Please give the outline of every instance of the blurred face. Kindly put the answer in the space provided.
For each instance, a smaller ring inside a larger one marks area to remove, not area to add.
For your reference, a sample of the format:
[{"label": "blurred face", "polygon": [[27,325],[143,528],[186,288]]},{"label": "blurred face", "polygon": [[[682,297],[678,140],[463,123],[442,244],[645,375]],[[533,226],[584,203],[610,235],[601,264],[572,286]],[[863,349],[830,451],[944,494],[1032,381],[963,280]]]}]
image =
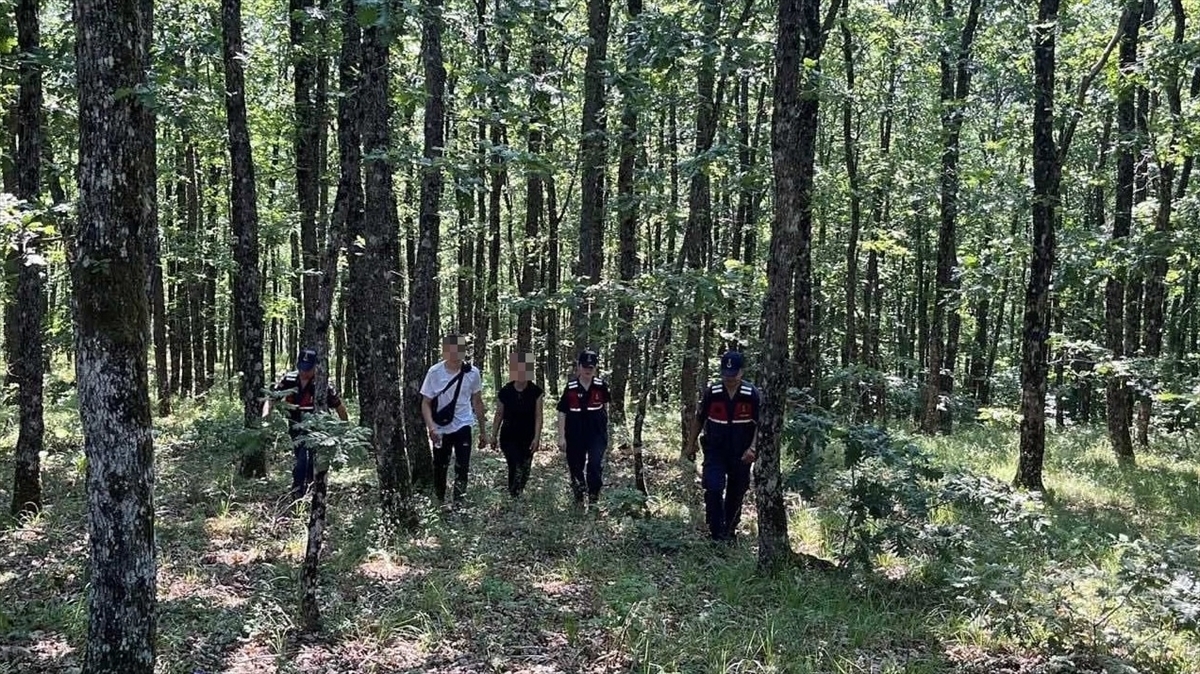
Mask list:
[{"label": "blurred face", "polygon": [[577,364],[577,372],[578,376],[588,378],[594,377],[595,371],[596,369],[594,365],[582,364]]},{"label": "blurred face", "polygon": [[316,372],[315,367],[307,370],[300,370],[298,373],[299,378],[301,381],[306,383],[314,377]]},{"label": "blurred face", "polygon": [[738,370],[738,372],[732,376],[722,375],[722,381],[724,385],[731,388],[740,385],[743,375],[742,370]]},{"label": "blurred face", "polygon": [[511,380],[517,382],[525,382],[529,381],[533,378],[534,370],[534,359],[533,354],[523,353],[512,353],[509,359],[509,375]]},{"label": "blurred face", "polygon": [[442,349],[443,360],[449,363],[455,364],[461,362],[465,353],[466,347],[466,341],[465,337],[459,336],[451,336],[443,340]]}]

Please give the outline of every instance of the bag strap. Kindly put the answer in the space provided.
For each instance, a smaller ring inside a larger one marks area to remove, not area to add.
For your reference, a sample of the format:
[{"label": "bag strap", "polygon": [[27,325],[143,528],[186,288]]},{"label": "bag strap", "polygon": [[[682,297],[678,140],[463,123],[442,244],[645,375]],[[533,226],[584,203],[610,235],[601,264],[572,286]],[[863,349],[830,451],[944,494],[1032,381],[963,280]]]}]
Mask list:
[{"label": "bag strap", "polygon": [[469,370],[464,363],[463,368],[435,397],[435,400],[451,388],[451,386],[455,386],[455,391],[451,400],[448,404],[450,407],[456,405],[461,391],[462,384],[466,374]]}]

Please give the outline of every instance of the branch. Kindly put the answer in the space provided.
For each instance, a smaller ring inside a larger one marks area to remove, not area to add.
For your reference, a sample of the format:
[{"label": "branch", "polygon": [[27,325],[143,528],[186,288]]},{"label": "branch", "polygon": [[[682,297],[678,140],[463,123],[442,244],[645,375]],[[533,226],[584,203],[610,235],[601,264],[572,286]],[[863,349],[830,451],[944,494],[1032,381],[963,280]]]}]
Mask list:
[{"label": "branch", "polygon": [[821,34],[820,41],[821,49],[818,53],[823,50],[824,45],[842,7],[844,0],[834,0],[829,8],[821,28]]},{"label": "branch", "polygon": [[1087,93],[1092,83],[1103,68],[1119,41],[1130,18],[1130,11],[1126,9],[1122,11],[1118,27],[1103,53],[1084,78],[1080,81],[1070,114],[1070,118],[1060,135],[1058,151],[1058,158],[1060,163],[1065,160],[1085,102]]}]

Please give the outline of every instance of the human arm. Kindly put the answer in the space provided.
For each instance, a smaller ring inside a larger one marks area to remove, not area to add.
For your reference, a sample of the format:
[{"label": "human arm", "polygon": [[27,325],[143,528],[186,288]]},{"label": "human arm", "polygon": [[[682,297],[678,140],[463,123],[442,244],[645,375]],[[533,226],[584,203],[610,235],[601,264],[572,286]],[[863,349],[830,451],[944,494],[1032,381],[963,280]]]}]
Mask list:
[{"label": "human arm", "polygon": [[542,432],[544,415],[544,398],[539,396],[536,402],[534,410],[534,430],[533,439],[531,445],[531,452],[536,452],[538,448]]},{"label": "human arm", "polygon": [[439,435],[436,426],[433,421],[432,416],[432,397],[422,395],[422,416],[431,442],[436,443]]},{"label": "human arm", "polygon": [[500,430],[505,414],[505,407],[503,402],[498,398],[497,403],[497,407],[493,421],[492,428],[492,438],[498,441]]},{"label": "human arm", "polygon": [[486,409],[483,402],[481,392],[477,391],[472,394],[471,400],[473,409],[480,429],[479,446],[481,448],[487,447],[488,443]]},{"label": "human arm", "polygon": [[333,410],[341,421],[346,422],[349,420],[347,409],[343,401],[336,391],[333,386],[329,386],[327,390],[326,402],[329,409]]},{"label": "human arm", "polygon": [[707,387],[699,397],[699,402],[696,409],[696,413],[692,415],[686,437],[685,458],[690,461],[694,461],[697,451],[699,437],[707,416],[709,393]]},{"label": "human arm", "polygon": [[753,463],[757,457],[757,442],[761,426],[760,421],[761,397],[761,393],[756,389],[754,393],[752,404],[752,411],[754,424],[754,433],[747,449],[743,454],[742,461],[748,464]]}]

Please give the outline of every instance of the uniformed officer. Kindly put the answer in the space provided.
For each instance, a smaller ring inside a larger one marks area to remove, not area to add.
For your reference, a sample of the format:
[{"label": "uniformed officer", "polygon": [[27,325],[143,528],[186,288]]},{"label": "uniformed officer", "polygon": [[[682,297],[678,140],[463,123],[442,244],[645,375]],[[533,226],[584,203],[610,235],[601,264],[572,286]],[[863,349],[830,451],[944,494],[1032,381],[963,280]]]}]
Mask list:
[{"label": "uniformed officer", "polygon": [[[315,464],[314,457],[315,449],[308,446],[304,437],[305,433],[300,426],[305,416],[315,411],[315,377],[319,353],[314,349],[303,349],[297,357],[296,370],[286,374],[272,389],[278,392],[290,392],[282,399],[288,404],[289,434],[293,446],[294,460],[291,496],[295,498],[302,496],[314,478]],[[328,408],[334,411],[343,422],[348,420],[347,408],[331,385],[327,389],[326,400]],[[272,408],[272,400],[269,396],[264,403],[262,414],[264,419],[269,416]]]},{"label": "uniformed officer", "polygon": [[591,350],[585,350],[578,356],[576,376],[569,380],[558,403],[558,444],[566,454],[572,490],[576,504],[583,504],[585,489],[589,503],[596,504],[602,485],[603,462],[608,440],[608,423],[607,406],[611,399],[607,383],[595,376],[598,365],[598,354]]},{"label": "uniformed officer", "polygon": [[706,521],[713,541],[735,542],[744,496],[749,487],[751,465],[756,458],[755,446],[758,430],[761,395],[755,386],[743,380],[744,357],[740,352],[730,351],[723,355],[721,361],[721,380],[713,383],[702,392],[687,451],[689,459],[694,460],[699,432],[704,430],[702,482],[705,492]]}]

